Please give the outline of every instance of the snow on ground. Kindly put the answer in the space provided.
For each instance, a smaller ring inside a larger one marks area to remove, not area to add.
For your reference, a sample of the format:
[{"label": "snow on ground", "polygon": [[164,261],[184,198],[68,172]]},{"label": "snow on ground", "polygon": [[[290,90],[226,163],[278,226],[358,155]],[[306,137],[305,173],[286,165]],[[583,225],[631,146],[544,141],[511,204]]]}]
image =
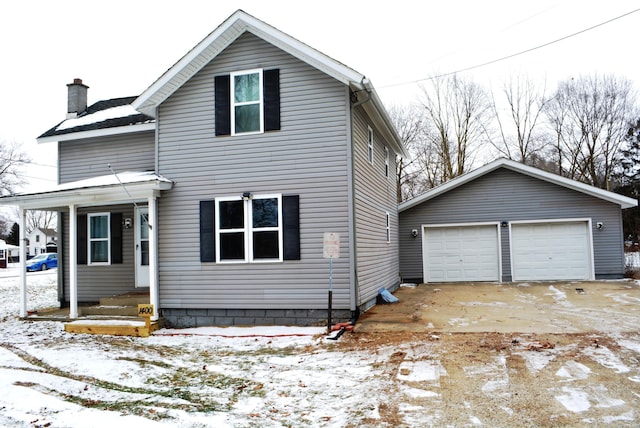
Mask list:
[{"label": "snow on ground", "polygon": [[[448,336],[409,337],[406,342],[374,344],[367,335],[327,342],[321,328],[286,327],[163,329],[148,338],[139,338],[68,334],[60,322],[18,320],[18,266],[0,272],[0,426],[15,427],[244,427],[319,426],[323,427],[458,426],[522,426],[524,416],[534,418],[547,411],[546,425],[580,426],[584,425],[637,426],[640,418],[640,335],[616,333],[606,345],[594,339],[585,345],[574,338],[556,346],[543,346],[524,337],[513,339],[512,345],[467,343],[475,336],[465,335],[449,349],[445,344]],[[27,274],[29,311],[56,306],[56,270]],[[561,308],[567,304],[565,294],[551,285],[547,290]],[[351,346],[342,346],[342,341],[352,340]],[[508,346],[518,347],[508,354]],[[529,389],[544,382],[540,389]]]}]

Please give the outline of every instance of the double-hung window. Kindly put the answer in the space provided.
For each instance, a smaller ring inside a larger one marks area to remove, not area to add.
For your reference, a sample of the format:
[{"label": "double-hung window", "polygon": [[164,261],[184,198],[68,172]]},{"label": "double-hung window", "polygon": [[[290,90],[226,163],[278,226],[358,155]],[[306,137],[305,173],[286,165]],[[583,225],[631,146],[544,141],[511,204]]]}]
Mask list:
[{"label": "double-hung window", "polygon": [[231,111],[232,135],[244,133],[259,133],[264,131],[263,106],[263,73],[261,69],[240,72],[231,74],[231,104],[232,102]]},{"label": "double-hung window", "polygon": [[389,243],[391,242],[391,220],[390,213],[388,212],[386,212],[386,242]]},{"label": "double-hung window", "polygon": [[373,164],[374,154],[374,138],[373,131],[371,127],[368,127],[367,132],[367,158],[369,162],[369,163]]},{"label": "double-hung window", "polygon": [[390,161],[390,153],[388,147],[385,146],[384,150],[385,160],[385,177],[389,177]]},{"label": "double-hung window", "polygon": [[110,264],[110,213],[93,213],[88,215],[88,264]]},{"label": "double-hung window", "polygon": [[216,241],[216,254],[218,262],[270,262],[283,260],[282,196],[278,195],[256,195],[249,197],[240,197],[216,198],[216,215],[215,219]]}]

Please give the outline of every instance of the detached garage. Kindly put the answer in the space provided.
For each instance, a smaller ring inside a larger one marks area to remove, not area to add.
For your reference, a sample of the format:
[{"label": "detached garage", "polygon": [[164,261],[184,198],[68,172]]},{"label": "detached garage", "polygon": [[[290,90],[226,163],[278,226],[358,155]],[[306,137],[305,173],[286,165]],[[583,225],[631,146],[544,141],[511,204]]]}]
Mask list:
[{"label": "detached garage", "polygon": [[463,175],[400,205],[400,263],[402,280],[416,282],[579,280],[587,280],[623,277],[624,261],[621,210],[638,205],[636,200],[603,190],[509,160],[499,159],[472,172]]}]

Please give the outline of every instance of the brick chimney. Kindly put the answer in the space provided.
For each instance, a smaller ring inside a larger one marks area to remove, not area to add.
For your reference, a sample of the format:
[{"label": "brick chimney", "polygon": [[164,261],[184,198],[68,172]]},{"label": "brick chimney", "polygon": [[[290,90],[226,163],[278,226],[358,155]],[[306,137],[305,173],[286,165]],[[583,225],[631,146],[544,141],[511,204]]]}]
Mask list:
[{"label": "brick chimney", "polygon": [[89,87],[83,84],[82,80],[78,78],[74,78],[73,83],[67,84],[68,90],[68,105],[67,118],[72,118],[76,117],[81,113],[85,111],[87,107],[87,91]]}]

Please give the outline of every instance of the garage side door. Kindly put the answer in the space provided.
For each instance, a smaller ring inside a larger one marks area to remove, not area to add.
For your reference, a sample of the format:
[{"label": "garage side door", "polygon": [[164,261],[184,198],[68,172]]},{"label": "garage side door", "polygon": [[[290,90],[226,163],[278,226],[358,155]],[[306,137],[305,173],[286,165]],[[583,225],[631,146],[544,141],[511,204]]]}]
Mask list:
[{"label": "garage side door", "polygon": [[429,227],[424,228],[424,243],[423,250],[424,258],[423,265],[425,281],[430,282],[492,281],[500,281],[499,248],[498,230],[496,225],[469,226]]},{"label": "garage side door", "polygon": [[532,223],[526,224],[512,224],[511,231],[512,265],[513,279],[517,281],[530,280],[587,280],[593,277],[591,242],[587,221],[568,221],[566,222]]}]

